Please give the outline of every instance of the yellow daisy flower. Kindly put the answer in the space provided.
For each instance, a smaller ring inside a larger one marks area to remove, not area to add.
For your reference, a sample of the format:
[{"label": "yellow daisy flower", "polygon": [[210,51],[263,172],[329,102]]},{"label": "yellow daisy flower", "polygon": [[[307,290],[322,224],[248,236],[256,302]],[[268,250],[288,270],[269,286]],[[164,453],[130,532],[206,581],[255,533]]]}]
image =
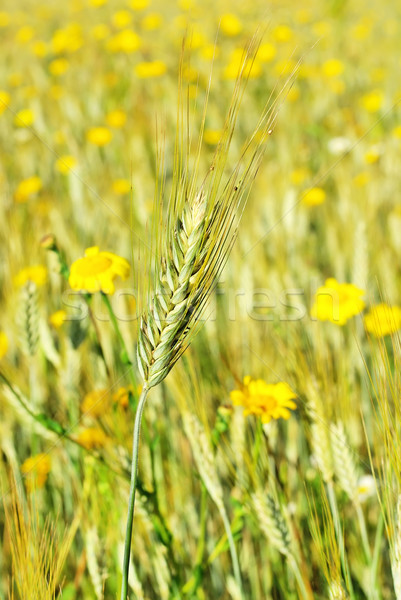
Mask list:
[{"label": "yellow daisy flower", "polygon": [[94,428],[87,428],[81,431],[76,440],[85,448],[89,450],[95,448],[99,448],[105,445],[107,438],[106,434],[104,433],[102,429],[93,427]]},{"label": "yellow daisy flower", "polygon": [[104,127],[95,127],[88,130],[86,135],[88,142],[96,146],[102,147],[108,144],[112,139],[112,132],[108,128]]},{"label": "yellow daisy flower", "polygon": [[22,269],[14,278],[14,283],[17,287],[21,287],[25,285],[28,281],[35,283],[38,287],[42,286],[46,283],[47,277],[47,270],[45,266],[41,265],[35,265]]},{"label": "yellow daisy flower", "polygon": [[32,176],[20,182],[17,187],[15,191],[14,197],[16,202],[21,203],[27,202],[31,197],[35,195],[41,190],[42,186],[42,182],[40,176]]},{"label": "yellow daisy flower", "polygon": [[291,414],[289,409],[293,410],[297,407],[293,400],[296,396],[287,383],[281,382],[274,384],[267,384],[263,379],[252,380],[251,376],[246,376],[243,381],[243,385],[242,389],[231,391],[230,398],[234,405],[239,405],[244,407],[244,415],[252,415],[260,416],[263,424],[267,424],[273,419],[277,419],[282,418],[288,420]]},{"label": "yellow daisy flower", "polygon": [[70,155],[62,155],[56,162],[56,167],[57,171],[58,171],[64,175],[67,175],[77,164],[77,160],[74,156]]},{"label": "yellow daisy flower", "polygon": [[115,290],[114,284],[114,280],[118,275],[123,279],[128,278],[130,266],[127,260],[110,252],[100,252],[98,247],[96,246],[86,249],[84,257],[77,260],[71,265],[69,280],[69,284],[73,290],[82,291],[93,293],[100,291],[106,294],[113,294]]},{"label": "yellow daisy flower", "polygon": [[85,395],[81,404],[81,410],[84,415],[89,415],[94,417],[98,417],[102,415],[107,407],[109,399],[109,395],[108,390],[104,389],[97,389],[89,392]]},{"label": "yellow daisy flower", "polygon": [[[129,385],[125,387],[120,387],[112,396],[112,401],[124,408],[127,408],[129,404],[129,397],[130,393],[135,396],[133,385]],[[138,396],[142,390],[142,386],[138,386],[137,390]]]},{"label": "yellow daisy flower", "polygon": [[155,78],[159,77],[165,74],[167,69],[166,65],[163,61],[159,60],[147,62],[142,62],[138,63],[135,67],[135,73],[137,77],[142,79]]},{"label": "yellow daisy flower", "polygon": [[382,303],[372,308],[369,313],[365,315],[364,319],[365,329],[376,337],[382,337],[394,333],[401,328],[401,308],[398,306],[390,306],[384,303]]},{"label": "yellow daisy flower", "polygon": [[58,310],[50,315],[49,320],[50,324],[56,329],[59,329],[67,319],[67,314],[65,310]]},{"label": "yellow daisy flower", "polygon": [[25,460],[21,467],[21,471],[25,476],[25,483],[28,491],[33,491],[34,489],[43,487],[47,479],[47,477],[51,467],[51,463],[49,455],[42,453],[40,453]]},{"label": "yellow daisy flower", "polygon": [[333,278],[326,279],[325,286],[322,286],[317,290],[314,304],[311,310],[311,316],[325,322],[327,320],[338,325],[344,325],[349,319],[358,314],[365,308],[365,302],[360,298],[365,294],[363,290],[350,283],[339,283]]},{"label": "yellow daisy flower", "polygon": [[319,187],[314,187],[304,192],[301,198],[303,204],[307,206],[316,206],[322,204],[326,198],[326,194],[325,190]]}]

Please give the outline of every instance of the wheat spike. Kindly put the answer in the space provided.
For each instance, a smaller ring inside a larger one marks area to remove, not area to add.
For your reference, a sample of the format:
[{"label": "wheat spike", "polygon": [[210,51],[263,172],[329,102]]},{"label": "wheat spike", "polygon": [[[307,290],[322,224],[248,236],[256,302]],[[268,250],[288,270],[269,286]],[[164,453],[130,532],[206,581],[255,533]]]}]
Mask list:
[{"label": "wheat spike", "polygon": [[182,218],[177,221],[171,241],[168,255],[163,262],[157,291],[154,295],[147,315],[142,317],[138,343],[138,362],[144,381],[148,382],[148,387],[152,387],[164,379],[176,360],[191,317],[191,308],[201,301],[202,289],[198,294],[194,293],[194,284],[206,253],[206,247],[202,243],[206,227],[204,194],[201,190],[192,205],[186,205]]},{"label": "wheat spike", "polygon": [[201,477],[210,495],[220,511],[224,510],[223,496],[223,492],[214,463],[214,457],[208,440],[205,432],[197,417],[186,411],[182,414],[185,431],[191,446],[196,463]]},{"label": "wheat spike", "polygon": [[29,280],[26,285],[22,288],[21,295],[21,307],[18,321],[19,321],[21,344],[25,352],[30,356],[34,356],[37,350],[39,338],[39,317],[37,285]]},{"label": "wheat spike", "polygon": [[286,523],[282,515],[278,504],[271,494],[266,495],[259,491],[252,495],[252,499],[255,511],[257,515],[260,527],[266,537],[279,552],[287,557],[291,552],[291,545],[290,534]]},{"label": "wheat spike", "polygon": [[331,449],[329,427],[327,419],[319,391],[313,383],[309,388],[308,393],[308,403],[307,407],[311,420],[311,443],[313,452],[324,480],[326,483],[332,481],[333,475],[333,459]]},{"label": "wheat spike", "polygon": [[[244,146],[240,157],[224,185],[223,180],[230,146],[247,80],[244,70],[247,63],[255,57],[258,46],[258,39],[253,39],[244,53],[243,62],[235,86],[222,134],[211,165],[202,183],[198,184],[198,173],[207,102],[206,98],[194,165],[190,163],[190,135],[184,134],[188,127],[187,116],[188,107],[184,107],[179,99],[177,116],[178,130],[176,140],[172,190],[167,208],[167,223],[162,232],[156,231],[158,241],[155,264],[155,284],[140,323],[137,348],[138,365],[146,387],[151,388],[163,380],[188,346],[190,336],[210,296],[217,278],[224,266],[235,239],[238,225],[252,183],[258,170],[267,140],[277,116],[277,102],[268,102],[252,135]],[[287,90],[288,80],[281,93]]]},{"label": "wheat spike", "polygon": [[358,490],[358,476],[357,469],[353,455],[348,444],[343,424],[339,421],[337,424],[333,424],[330,429],[330,437],[333,456],[334,467],[335,473],[342,489],[349,497],[352,501],[356,498]]},{"label": "wheat spike", "polygon": [[333,580],[329,585],[329,600],[347,600],[347,595],[340,581]]}]

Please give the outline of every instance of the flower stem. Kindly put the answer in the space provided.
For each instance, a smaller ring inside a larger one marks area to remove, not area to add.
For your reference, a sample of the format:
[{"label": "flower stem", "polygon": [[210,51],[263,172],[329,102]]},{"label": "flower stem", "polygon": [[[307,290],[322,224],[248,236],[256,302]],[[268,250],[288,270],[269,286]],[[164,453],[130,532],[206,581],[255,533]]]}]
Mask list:
[{"label": "flower stem", "polygon": [[149,391],[145,384],[143,388],[138,402],[134,426],[132,458],[130,491],[128,507],[128,511],[124,551],[124,556],[122,577],[121,600],[127,600],[129,567],[130,562],[131,542],[135,501],[135,496],[137,483],[138,457],[139,443],[142,415],[148,392]]}]

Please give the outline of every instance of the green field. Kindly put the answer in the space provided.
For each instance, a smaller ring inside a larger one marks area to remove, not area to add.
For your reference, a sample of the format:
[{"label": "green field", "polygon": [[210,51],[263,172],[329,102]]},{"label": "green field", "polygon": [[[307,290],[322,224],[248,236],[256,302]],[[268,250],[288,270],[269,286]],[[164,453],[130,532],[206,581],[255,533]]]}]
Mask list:
[{"label": "green field", "polygon": [[0,7],[0,519],[0,598],[27,600],[107,600],[124,598],[123,565],[135,414],[149,390],[143,414],[131,550],[127,598],[141,600],[401,600],[401,49],[401,4],[387,0],[278,1],[178,0],[2,0]]}]

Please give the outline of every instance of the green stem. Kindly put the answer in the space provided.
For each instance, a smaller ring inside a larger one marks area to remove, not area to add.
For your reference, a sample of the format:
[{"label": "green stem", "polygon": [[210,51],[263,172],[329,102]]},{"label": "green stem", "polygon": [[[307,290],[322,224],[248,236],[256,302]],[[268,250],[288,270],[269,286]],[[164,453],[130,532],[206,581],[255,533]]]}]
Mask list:
[{"label": "green stem", "polygon": [[288,554],[288,562],[291,568],[296,579],[303,598],[306,600],[310,600],[311,596],[308,592],[305,585],[301,572],[295,558],[292,554]]},{"label": "green stem", "polygon": [[235,546],[230,524],[226,511],[223,505],[218,506],[220,514],[222,518],[228,542],[233,566],[234,576],[236,582],[239,590],[243,597],[243,592],[241,575],[240,571],[238,555]]},{"label": "green stem", "polygon": [[373,553],[373,557],[371,567],[372,586],[374,585],[378,591],[378,597],[381,598],[381,591],[379,586],[377,586],[377,576],[379,561],[382,555],[381,550],[382,542],[383,538],[384,524],[384,518],[383,513],[381,510],[379,514],[379,519],[376,531],[374,548]]},{"label": "green stem", "polygon": [[253,470],[255,470],[256,469],[259,456],[260,453],[261,443],[263,436],[263,427],[260,418],[257,418],[256,424],[256,428],[254,445],[252,453],[253,466]]},{"label": "green stem", "polygon": [[334,526],[340,551],[341,562],[349,592],[351,600],[355,599],[352,583],[350,572],[345,550],[344,538],[343,536],[341,523],[336,498],[332,481],[327,482],[328,498],[333,518]]},{"label": "green stem", "polygon": [[129,496],[128,511],[124,551],[124,556],[122,576],[121,600],[127,600],[128,586],[129,565],[130,561],[131,542],[135,501],[135,496],[137,483],[138,461],[139,442],[141,425],[143,411],[148,392],[149,391],[145,383],[138,402],[134,426],[131,474],[130,492]]},{"label": "green stem", "polygon": [[365,518],[359,501],[355,502],[355,507],[357,515],[361,536],[367,561],[370,564],[372,560],[372,556],[370,547],[369,542],[366,524]]}]

